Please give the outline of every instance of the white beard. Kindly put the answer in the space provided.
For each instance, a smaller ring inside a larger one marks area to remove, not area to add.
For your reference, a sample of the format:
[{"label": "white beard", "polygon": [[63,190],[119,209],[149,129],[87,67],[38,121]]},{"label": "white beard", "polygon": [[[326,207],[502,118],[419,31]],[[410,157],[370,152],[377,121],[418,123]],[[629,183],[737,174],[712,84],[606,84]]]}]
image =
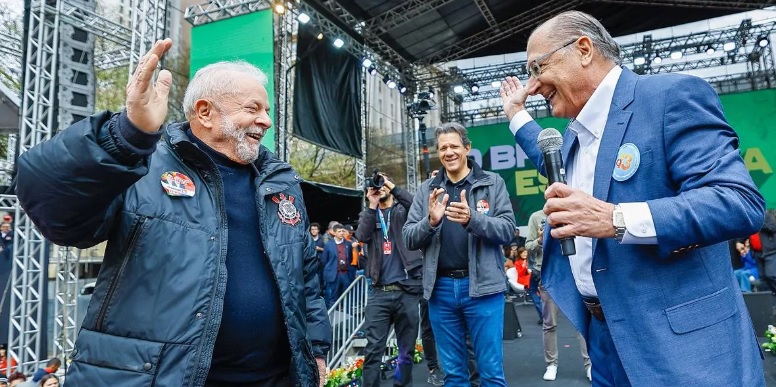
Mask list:
[{"label": "white beard", "polygon": [[263,133],[265,132],[261,128],[254,126],[244,129],[240,128],[231,120],[227,117],[222,117],[222,131],[225,136],[233,140],[236,145],[235,149],[238,160],[246,164],[253,163],[258,158],[259,152],[260,144],[252,144],[246,136],[247,131],[253,132],[257,131]]}]

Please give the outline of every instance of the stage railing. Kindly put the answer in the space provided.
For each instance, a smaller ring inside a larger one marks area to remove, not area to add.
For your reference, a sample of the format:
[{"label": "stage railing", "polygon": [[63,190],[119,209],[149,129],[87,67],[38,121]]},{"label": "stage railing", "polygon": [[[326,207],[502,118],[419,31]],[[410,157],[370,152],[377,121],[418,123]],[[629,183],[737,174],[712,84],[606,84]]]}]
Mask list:
[{"label": "stage railing", "polygon": [[368,295],[368,282],[365,276],[359,275],[351,284],[332,306],[328,312],[333,331],[333,337],[331,349],[328,356],[327,362],[328,368],[333,369],[339,367],[345,363],[348,352],[353,346],[354,340],[358,339],[357,334],[361,329],[364,324],[365,316],[365,311]]}]

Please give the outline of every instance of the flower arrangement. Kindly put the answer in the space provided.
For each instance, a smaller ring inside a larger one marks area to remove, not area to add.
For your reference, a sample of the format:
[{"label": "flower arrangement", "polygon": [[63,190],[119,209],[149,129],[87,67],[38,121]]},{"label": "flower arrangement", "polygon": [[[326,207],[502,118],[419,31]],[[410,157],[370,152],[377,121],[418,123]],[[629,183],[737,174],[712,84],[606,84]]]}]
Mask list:
[{"label": "flower arrangement", "polygon": [[762,347],[765,352],[769,352],[774,355],[776,355],[776,328],[772,325],[768,325],[765,335],[768,342],[762,343]]},{"label": "flower arrangement", "polygon": [[[364,357],[358,357],[349,361],[345,366],[328,371],[325,387],[357,387],[361,386],[361,380],[363,369]],[[397,365],[398,348],[394,345],[391,349],[392,356],[387,364],[383,364],[382,369],[384,371],[394,369]],[[412,357],[413,363],[418,364],[423,360],[423,348],[420,343],[416,343]]]},{"label": "flower arrangement", "polygon": [[364,360],[363,357],[359,357],[349,362],[343,367],[337,368],[329,371],[326,382],[325,387],[357,387],[361,385],[361,379],[363,368],[363,364]]}]

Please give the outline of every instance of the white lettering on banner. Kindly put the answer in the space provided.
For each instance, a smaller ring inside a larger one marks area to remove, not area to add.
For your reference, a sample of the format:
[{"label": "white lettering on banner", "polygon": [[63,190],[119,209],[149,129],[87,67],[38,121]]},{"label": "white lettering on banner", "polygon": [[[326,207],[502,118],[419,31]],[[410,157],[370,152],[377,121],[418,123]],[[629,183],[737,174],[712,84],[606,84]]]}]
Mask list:
[{"label": "white lettering on banner", "polygon": [[[526,167],[526,162],[528,158],[524,151],[517,145],[512,146],[508,145],[498,145],[490,147],[487,151],[490,157],[489,171],[497,171],[517,168],[521,169]],[[482,166],[482,153],[479,149],[471,148],[470,155],[478,165]]]}]

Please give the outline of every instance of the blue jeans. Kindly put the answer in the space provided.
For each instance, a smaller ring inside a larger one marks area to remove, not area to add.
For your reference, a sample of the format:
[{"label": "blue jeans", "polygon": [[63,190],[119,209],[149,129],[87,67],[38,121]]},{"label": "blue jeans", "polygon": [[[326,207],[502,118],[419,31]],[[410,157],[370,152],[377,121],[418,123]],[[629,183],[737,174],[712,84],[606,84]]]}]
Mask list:
[{"label": "blue jeans", "polygon": [[739,284],[739,286],[742,292],[752,292],[751,283],[749,277],[752,275],[750,271],[746,269],[738,269],[733,271]]},{"label": "blue jeans", "polygon": [[535,275],[531,275],[529,285],[529,289],[526,290],[529,294],[538,313],[540,320],[543,320],[543,310],[542,301],[539,292],[540,277]]},{"label": "blue jeans", "polygon": [[458,279],[439,277],[429,301],[429,317],[437,343],[439,359],[445,372],[445,387],[470,387],[469,377],[468,354],[466,343],[467,328],[473,345],[476,361],[483,387],[507,387],[503,370],[503,356],[502,341],[504,318],[504,293],[499,293],[473,298],[469,296],[469,278]]},{"label": "blue jeans", "polygon": [[592,364],[592,387],[630,387],[631,385],[614,344],[606,321],[601,321],[590,315],[590,322],[588,328],[588,340],[587,344],[589,357]]}]

